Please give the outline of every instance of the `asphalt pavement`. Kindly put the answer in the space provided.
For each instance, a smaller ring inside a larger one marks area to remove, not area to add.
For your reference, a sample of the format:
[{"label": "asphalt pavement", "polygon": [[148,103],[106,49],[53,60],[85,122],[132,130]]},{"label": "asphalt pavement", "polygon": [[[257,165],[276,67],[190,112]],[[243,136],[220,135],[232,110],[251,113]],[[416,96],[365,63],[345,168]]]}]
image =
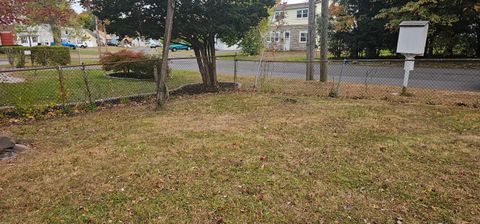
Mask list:
[{"label": "asphalt pavement", "polygon": [[[457,69],[435,68],[416,68],[410,73],[409,86],[414,87],[468,91],[480,91],[480,69]],[[402,86],[404,74],[403,66],[371,66],[348,64],[349,65],[334,64],[330,64],[328,68],[329,79],[337,81],[340,79],[344,82],[377,84]],[[268,71],[271,77],[278,77],[305,80],[306,64],[303,62],[270,62]],[[258,74],[259,62],[253,61],[239,61],[237,68],[237,74],[240,76],[254,76]],[[173,69],[193,71],[198,71],[198,66],[195,59],[184,59],[180,60],[172,60],[171,64]],[[220,74],[233,74],[234,62],[230,60],[217,60],[217,72]],[[315,79],[319,80],[319,66],[317,62],[314,67]]]}]

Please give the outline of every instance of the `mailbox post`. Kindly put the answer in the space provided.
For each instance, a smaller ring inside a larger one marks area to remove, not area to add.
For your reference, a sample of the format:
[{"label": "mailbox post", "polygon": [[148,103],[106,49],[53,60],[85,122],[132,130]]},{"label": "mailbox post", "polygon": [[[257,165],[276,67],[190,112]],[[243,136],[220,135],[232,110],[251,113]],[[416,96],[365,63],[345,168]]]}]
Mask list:
[{"label": "mailbox post", "polygon": [[405,71],[402,92],[405,92],[408,85],[408,81],[410,72],[414,70],[415,56],[423,56],[425,50],[427,37],[428,33],[429,23],[428,21],[403,21],[400,25],[400,30],[398,42],[397,47],[397,52],[405,56],[405,60],[404,69]]}]

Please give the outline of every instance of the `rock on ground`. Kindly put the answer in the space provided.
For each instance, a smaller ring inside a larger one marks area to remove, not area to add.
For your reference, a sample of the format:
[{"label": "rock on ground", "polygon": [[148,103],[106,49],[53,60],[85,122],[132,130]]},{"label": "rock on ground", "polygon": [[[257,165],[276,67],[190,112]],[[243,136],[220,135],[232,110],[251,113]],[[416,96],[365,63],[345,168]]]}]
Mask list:
[{"label": "rock on ground", "polygon": [[13,148],[14,147],[16,142],[15,138],[5,135],[0,135],[0,151],[2,151],[9,148]]}]

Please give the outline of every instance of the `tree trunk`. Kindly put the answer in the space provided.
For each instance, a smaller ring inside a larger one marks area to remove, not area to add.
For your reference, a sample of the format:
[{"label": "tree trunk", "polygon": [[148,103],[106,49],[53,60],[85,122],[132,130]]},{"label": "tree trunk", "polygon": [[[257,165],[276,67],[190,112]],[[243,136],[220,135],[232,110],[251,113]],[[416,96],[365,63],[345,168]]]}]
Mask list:
[{"label": "tree trunk", "polygon": [[168,46],[170,45],[171,35],[173,26],[174,8],[174,4],[175,4],[174,0],[168,0],[167,11],[167,15],[166,19],[164,41],[163,46],[164,46],[162,54],[162,62],[160,68],[161,69],[159,78],[157,76],[157,109],[162,109],[165,105],[168,95],[168,90],[166,84],[166,79],[168,71],[168,60],[169,50]]},{"label": "tree trunk", "polygon": [[53,36],[54,44],[57,46],[61,46],[61,27],[58,25],[54,23],[50,23],[51,31]]},{"label": "tree trunk", "polygon": [[328,80],[328,62],[327,64],[328,56],[328,32],[329,14],[328,9],[329,5],[329,1],[327,0],[322,0],[321,7],[321,18],[322,28],[320,36],[320,62],[321,60],[320,67],[320,81],[323,82],[327,82]]},{"label": "tree trunk", "polygon": [[98,17],[96,16],[94,16],[95,27],[96,35],[97,35],[96,40],[98,53],[100,57],[102,56],[101,45],[101,39],[100,34],[98,28]]},{"label": "tree trunk", "polygon": [[434,40],[433,34],[434,35],[433,33],[430,38],[429,36],[428,40],[427,38],[427,44],[426,42],[427,48],[426,46],[427,50],[426,55],[428,57],[433,57],[433,50],[434,44],[433,46]]},{"label": "tree trunk", "polygon": [[476,48],[475,53],[476,51],[476,57],[480,57],[480,27],[478,30],[477,28],[476,37],[477,37],[476,44]]},{"label": "tree trunk", "polygon": [[315,0],[309,0],[308,17],[308,28],[307,49],[306,80],[313,80],[314,78],[314,72],[313,61],[314,57],[315,39],[315,33],[314,29],[315,25]]},{"label": "tree trunk", "polygon": [[198,66],[202,77],[202,81],[204,86],[207,90],[214,91],[218,89],[218,83],[216,71],[215,43],[214,35],[208,37],[203,41],[191,41],[193,50],[194,50]]},{"label": "tree trunk", "polygon": [[370,47],[366,49],[366,57],[370,59],[376,58],[377,57],[376,53],[376,49],[374,47]]}]

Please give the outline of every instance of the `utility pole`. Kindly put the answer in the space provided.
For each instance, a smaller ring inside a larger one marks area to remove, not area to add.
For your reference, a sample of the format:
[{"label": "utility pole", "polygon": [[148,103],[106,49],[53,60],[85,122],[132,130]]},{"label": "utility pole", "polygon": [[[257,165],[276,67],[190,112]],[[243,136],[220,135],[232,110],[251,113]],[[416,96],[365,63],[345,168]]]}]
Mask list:
[{"label": "utility pole", "polygon": [[307,61],[306,76],[306,80],[314,80],[313,70],[313,66],[314,52],[316,39],[315,36],[315,12],[316,0],[309,0],[308,7],[308,25],[307,46]]},{"label": "utility pole", "polygon": [[322,0],[321,7],[321,24],[320,45],[320,81],[323,82],[327,82],[328,80],[328,70],[327,66],[328,66],[327,60],[328,46],[328,37],[327,39],[328,31],[329,15],[328,10],[329,4],[329,0]]},{"label": "utility pole", "polygon": [[94,16],[95,27],[97,38],[97,45],[99,57],[101,57],[102,53],[101,48],[101,40],[99,30],[98,21],[98,17],[96,16]]},{"label": "utility pole", "polygon": [[164,42],[163,44],[161,64],[160,76],[157,80],[157,109],[161,109],[164,108],[165,104],[168,94],[168,90],[165,84],[168,70],[168,61],[169,49],[168,47],[170,43],[172,30],[173,26],[174,8],[175,0],[168,0],[167,5],[167,12],[165,26]]}]

